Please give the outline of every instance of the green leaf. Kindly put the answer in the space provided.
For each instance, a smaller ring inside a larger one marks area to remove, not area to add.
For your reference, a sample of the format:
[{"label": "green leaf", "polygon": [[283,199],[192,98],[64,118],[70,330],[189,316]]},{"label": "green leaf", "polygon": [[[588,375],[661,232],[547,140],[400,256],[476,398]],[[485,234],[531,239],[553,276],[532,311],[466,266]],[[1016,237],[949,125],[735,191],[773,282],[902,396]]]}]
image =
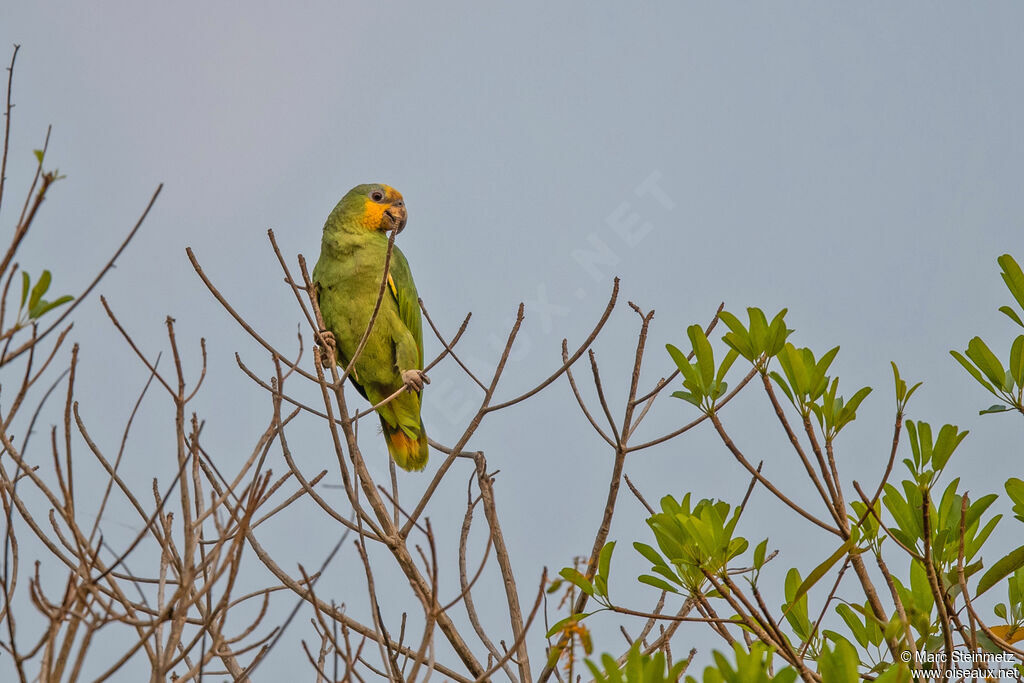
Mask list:
[{"label": "green leaf", "polygon": [[789,400],[791,404],[796,405],[793,392],[790,389],[786,381],[779,373],[773,371],[769,373],[769,375],[784,393]]},{"label": "green leaf", "polygon": [[701,394],[705,393],[705,388],[701,384],[701,378],[697,371],[691,364],[685,355],[678,348],[668,343],[666,347],[670,355],[680,371],[684,379],[684,381],[691,390],[699,390]]},{"label": "green leaf", "polygon": [[[948,584],[952,586],[950,589],[950,596],[953,597],[960,588],[958,584],[959,578],[959,572],[958,568],[954,567],[950,570],[945,572],[944,576]],[[983,563],[979,561],[972,564],[966,565],[963,569],[965,579],[969,579],[975,574],[983,568]]]},{"label": "green leaf", "polygon": [[683,391],[675,391],[670,396],[684,400],[699,408],[701,407],[703,402],[701,397],[691,393]]},{"label": "green leaf", "polygon": [[1012,344],[1010,355],[1009,370],[1015,382],[1019,386],[1024,385],[1024,335],[1019,335]]},{"label": "green leaf", "polygon": [[950,350],[950,354],[969,372],[974,379],[990,392],[999,397],[999,395],[988,381],[986,381],[981,372],[961,354],[954,350]]},{"label": "green leaf", "polygon": [[846,556],[855,546],[855,539],[851,537],[828,558],[812,570],[805,580],[801,583],[790,602],[795,602],[801,599],[838,561]]},{"label": "green leaf", "polygon": [[827,371],[841,347],[836,346],[825,353],[818,362],[814,365],[813,378],[813,384],[809,389],[813,392],[819,392],[818,387],[824,382]]},{"label": "green leaf", "polygon": [[41,149],[34,149],[33,152],[34,155],[37,160],[38,164],[42,164],[44,156],[44,151]]},{"label": "green leaf", "polygon": [[30,276],[26,271],[22,271],[22,290],[19,309],[20,310],[24,308],[27,298],[30,286]]},{"label": "green leaf", "polygon": [[894,377],[894,383],[896,396],[898,401],[902,401],[906,390],[906,383],[900,376],[898,367],[894,361],[889,361],[892,368]]},{"label": "green leaf", "polygon": [[49,311],[73,300],[75,298],[69,295],[65,295],[51,302],[46,302],[45,300],[41,300],[38,305],[29,312],[29,317],[35,319],[40,317]]},{"label": "green leaf", "polygon": [[831,683],[859,683],[860,679],[858,669],[860,661],[855,647],[847,641],[837,642],[835,649],[831,650],[826,646],[818,660],[822,680]]},{"label": "green leaf", "polygon": [[1024,565],[1024,544],[997,561],[992,566],[982,577],[978,584],[975,597],[979,596]]},{"label": "green leaf", "polygon": [[625,669],[625,679],[628,681],[643,681],[643,667],[638,647],[632,647],[627,658]]},{"label": "green leaf", "polygon": [[1002,387],[1005,381],[1005,370],[997,357],[980,337],[975,336],[968,344],[966,354],[985,375],[992,384],[997,387]]},{"label": "green leaf", "polygon": [[884,672],[875,679],[875,683],[910,683],[911,679],[911,673],[908,667],[904,663],[900,662],[895,666],[889,665]]},{"label": "green leaf", "polygon": [[683,585],[678,576],[673,572],[667,568],[663,567],[659,567],[652,567],[652,571],[660,575],[669,581],[681,585]]},{"label": "green leaf", "polygon": [[594,577],[595,598],[601,597],[608,598],[607,581],[603,576],[598,575]]},{"label": "green leaf", "polygon": [[558,572],[561,576],[575,585],[583,592],[590,596],[594,596],[594,588],[590,580],[574,568],[566,567]]},{"label": "green leaf", "polygon": [[[977,500],[970,504],[965,521],[968,528],[972,527],[988,507],[998,498],[998,494],[988,494],[978,498]],[[959,512],[956,516],[958,526],[959,523]],[[956,478],[955,482],[960,481]]]},{"label": "green leaf", "polygon": [[872,391],[872,387],[864,387],[859,390],[848,400],[844,406],[844,408],[854,414],[855,414],[857,408],[860,404]]},{"label": "green leaf", "polygon": [[940,430],[934,444],[932,455],[932,461],[933,465],[936,469],[940,469],[944,468],[952,454],[969,432],[967,431],[959,432],[957,426],[946,424]]},{"label": "green leaf", "polygon": [[[912,420],[906,420],[906,431],[907,439],[910,443],[910,452],[913,456],[914,471],[925,465],[929,460],[922,455],[922,450],[921,443],[927,439],[918,436],[918,424],[928,427],[928,422],[917,423]],[[930,445],[931,433],[929,430],[929,443]]]},{"label": "green leaf", "polygon": [[860,620],[852,609],[844,603],[840,603],[836,608],[837,612],[847,625],[857,641],[863,647],[867,647],[868,640],[864,624]]},{"label": "green leaf", "polygon": [[803,353],[790,343],[787,343],[777,357],[791,385],[794,397],[802,397],[810,391],[810,371],[807,367]]},{"label": "green leaf", "polygon": [[804,639],[810,633],[810,623],[808,617],[808,602],[805,595],[802,599],[794,599],[801,584],[800,574],[797,568],[791,568],[787,573],[784,588],[786,603],[783,607],[784,616],[798,637]]},{"label": "green leaf", "polygon": [[1014,503],[1013,510],[1017,519],[1024,523],[1024,481],[1017,478],[1010,478],[1005,483],[1005,488],[1008,495]]},{"label": "green leaf", "polygon": [[768,539],[766,538],[755,547],[753,565],[756,569],[760,569],[764,564]]},{"label": "green leaf", "polygon": [[35,308],[38,303],[49,287],[51,280],[51,276],[50,271],[44,270],[40,278],[32,289],[29,299],[28,306],[30,311]]},{"label": "green leaf", "polygon": [[588,616],[588,613],[578,613],[569,616],[555,623],[549,630],[546,635],[547,638],[550,638],[557,634],[564,629],[565,626],[571,622],[577,622]]},{"label": "green leaf", "polygon": [[988,408],[979,411],[979,415],[990,414],[994,414],[998,413],[1005,412],[1012,410],[1011,408],[1005,405],[1001,404],[994,404]]},{"label": "green leaf", "polygon": [[996,260],[1002,269],[1002,277],[1006,285],[1020,306],[1024,309],[1024,275],[1020,267],[1010,254],[1003,254]]},{"label": "green leaf", "polygon": [[1018,315],[1015,310],[1008,306],[1003,305],[998,310],[1003,313],[1013,321],[1020,326],[1024,328],[1024,323]]},{"label": "green leaf", "polygon": [[730,350],[720,365],[715,378],[715,383],[719,385],[724,385],[724,378],[728,371],[739,355],[735,350]]},{"label": "green leaf", "polygon": [[748,307],[747,311],[750,324],[750,335],[754,345],[759,352],[766,350],[769,326],[765,314],[761,309],[754,307]]},{"label": "green leaf", "polygon": [[728,390],[728,386],[729,386],[727,382],[721,381],[723,382],[719,382],[716,388],[714,398],[716,399],[724,395]]},{"label": "green leaf", "polygon": [[776,356],[783,347],[787,338],[793,331],[786,328],[784,320],[784,317],[788,309],[783,308],[773,319],[769,326],[769,332],[768,337],[765,341],[765,351],[769,357]]},{"label": "green leaf", "polygon": [[585,663],[594,678],[595,682],[601,681],[602,682],[607,681],[608,677],[605,676],[600,668],[590,660],[586,658]]},{"label": "green leaf", "polygon": [[638,577],[638,581],[640,582],[670,593],[679,594],[678,589],[662,579],[646,574]]},{"label": "green leaf", "polygon": [[688,327],[687,332],[692,344],[701,377],[701,386],[707,391],[712,385],[714,378],[714,361],[712,348],[701,326],[696,324]]},{"label": "green leaf", "polygon": [[969,542],[966,550],[967,558],[970,559],[975,556],[1002,517],[1002,515],[996,515],[986,523],[986,524]]},{"label": "green leaf", "polygon": [[37,319],[41,314],[41,312],[49,306],[50,302],[44,299],[40,299],[37,303],[35,307],[30,308],[28,312],[28,317],[31,319]]},{"label": "green leaf", "polygon": [[611,557],[616,543],[613,541],[605,544],[600,553],[598,567],[598,575],[607,581],[609,574]]},{"label": "green leaf", "polygon": [[655,549],[648,545],[638,542],[634,542],[633,545],[636,550],[653,564],[653,565],[668,568],[668,566],[661,555]]},{"label": "green leaf", "polygon": [[913,599],[913,605],[919,612],[929,615],[934,604],[934,598],[927,575],[927,571],[922,563],[916,560],[911,560],[910,573],[911,595]]},{"label": "green leaf", "polygon": [[736,316],[729,311],[723,310],[719,315],[719,319],[733,332],[741,336],[746,333],[746,329]]},{"label": "green leaf", "polygon": [[895,639],[899,633],[903,630],[904,626],[898,614],[899,613],[894,613],[886,625],[884,631],[884,638],[890,641]]},{"label": "green leaf", "polygon": [[722,341],[736,351],[746,359],[752,362],[757,360],[759,353],[759,349],[756,349],[752,343],[750,335],[736,316],[727,311],[723,311],[719,314],[719,318],[731,330],[722,337]]},{"label": "green leaf", "polygon": [[[897,527],[890,526],[889,530],[894,537],[908,547],[914,548],[922,534],[922,522],[919,505],[916,504],[920,499],[920,493],[915,485],[904,481],[905,498],[893,484],[886,484],[882,502],[897,523]],[[913,495],[914,503],[908,501]]]}]

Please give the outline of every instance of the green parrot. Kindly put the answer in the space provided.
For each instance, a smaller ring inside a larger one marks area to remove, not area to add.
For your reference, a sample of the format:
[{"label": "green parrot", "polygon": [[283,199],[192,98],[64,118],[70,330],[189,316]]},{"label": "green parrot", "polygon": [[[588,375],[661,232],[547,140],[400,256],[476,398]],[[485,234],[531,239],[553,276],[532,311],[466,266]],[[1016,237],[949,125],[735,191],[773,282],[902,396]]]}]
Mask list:
[{"label": "green parrot", "polygon": [[[328,217],[324,226],[320,256],[312,274],[318,293],[318,301],[326,329],[333,338],[340,366],[347,367],[369,324],[381,285],[390,231],[402,232],[407,220],[407,211],[401,194],[391,187],[381,184],[363,184],[354,188],[343,197]],[[421,392],[428,379],[423,372],[422,326],[417,292],[407,259],[396,245],[392,251],[386,291],[366,343],[348,376],[358,392],[374,406],[405,386],[407,390],[377,410],[389,453],[399,467],[409,471],[423,470],[428,461],[428,441],[421,417]]]}]

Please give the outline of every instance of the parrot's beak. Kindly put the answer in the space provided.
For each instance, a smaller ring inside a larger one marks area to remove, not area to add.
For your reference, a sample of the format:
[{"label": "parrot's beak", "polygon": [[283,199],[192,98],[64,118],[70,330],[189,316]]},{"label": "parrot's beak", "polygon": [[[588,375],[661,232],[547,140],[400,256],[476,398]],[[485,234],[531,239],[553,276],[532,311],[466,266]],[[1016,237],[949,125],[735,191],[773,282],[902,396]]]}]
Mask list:
[{"label": "parrot's beak", "polygon": [[388,230],[394,230],[399,233],[404,229],[407,221],[407,211],[403,201],[399,201],[390,205],[384,214],[388,219],[389,223]]}]

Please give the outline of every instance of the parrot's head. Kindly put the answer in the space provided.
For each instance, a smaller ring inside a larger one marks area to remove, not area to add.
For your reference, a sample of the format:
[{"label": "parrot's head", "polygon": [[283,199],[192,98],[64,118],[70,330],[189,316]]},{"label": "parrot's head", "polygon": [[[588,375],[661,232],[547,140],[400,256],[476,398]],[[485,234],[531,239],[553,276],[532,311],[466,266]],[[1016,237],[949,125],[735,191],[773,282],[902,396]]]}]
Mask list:
[{"label": "parrot's head", "polygon": [[400,232],[406,226],[407,212],[402,195],[392,187],[382,184],[363,184],[355,187],[346,194],[335,208],[328,222],[328,227],[336,217],[343,229],[371,232],[379,231],[387,233],[393,230]]}]

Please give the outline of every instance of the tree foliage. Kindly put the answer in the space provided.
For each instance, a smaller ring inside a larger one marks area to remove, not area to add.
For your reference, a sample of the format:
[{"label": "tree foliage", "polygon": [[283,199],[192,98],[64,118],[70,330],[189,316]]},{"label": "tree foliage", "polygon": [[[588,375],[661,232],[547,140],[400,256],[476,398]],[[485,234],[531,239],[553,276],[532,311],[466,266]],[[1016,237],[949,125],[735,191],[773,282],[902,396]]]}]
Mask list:
[{"label": "tree foliage", "polygon": [[[653,314],[630,302],[638,320],[634,360],[620,415],[613,415],[594,345],[618,304],[618,280],[588,336],[572,345],[562,342],[562,362],[541,372],[531,389],[511,393],[503,379],[525,315],[521,304],[498,360],[486,377],[473,372],[459,354],[469,315],[453,334],[445,335],[420,305],[442,351],[428,365],[464,374],[477,388],[476,405],[453,444],[430,443],[437,455],[418,494],[400,493],[394,469],[388,481],[374,475],[362,447],[377,435],[358,425],[374,411],[357,404],[327,338],[304,258],[286,259],[270,231],[269,240],[304,330],[294,357],[279,350],[231,302],[191,249],[186,250],[197,275],[230,318],[265,351],[270,370],[260,373],[238,355],[238,366],[270,408],[270,419],[232,471],[209,452],[195,399],[206,379],[206,341],[186,347],[169,317],[165,326],[171,365],[159,368],[157,350],[142,348],[105,299],[111,332],[138,361],[147,379],[135,409],[153,388],[171,399],[173,475],[139,485],[124,472],[130,417],[117,446],[100,443],[79,408],[77,346],[66,353],[70,314],[110,268],[141,225],[160,188],[120,247],[78,296],[53,296],[47,263],[22,268],[13,259],[30,229],[39,230],[39,209],[60,174],[44,169],[47,144],[37,151],[34,179],[0,268],[0,397],[0,492],[5,526],[0,615],[0,679],[27,681],[123,680],[145,669],[153,680],[263,680],[259,670],[290,628],[301,634],[303,651],[286,653],[299,678],[314,680],[447,680],[574,681],[586,674],[601,683],[691,681],[710,683],[948,679],[967,669],[994,675],[1024,662],[1024,545],[1004,553],[987,543],[998,524],[1024,524],[1024,480],[1009,477],[1005,494],[971,495],[955,475],[967,430],[904,417],[920,382],[908,384],[893,362],[892,450],[869,489],[840,474],[843,432],[875,393],[869,386],[843,392],[832,366],[840,347],[819,351],[797,346],[784,309],[772,315],[753,307],[742,316],[719,307],[705,328],[696,324],[654,361],[671,372],[651,386],[640,386]],[[482,452],[469,447],[480,426],[560,381],[568,384],[579,409],[607,447],[608,491],[586,553],[548,579],[545,567],[516,572],[522,554],[502,534],[502,516],[519,512]],[[697,425],[710,426],[732,459],[726,465],[748,485],[730,501],[678,490],[639,491],[624,473],[629,456],[682,438]],[[951,355],[998,402],[981,413],[1024,413],[1024,335],[1018,335],[1002,358],[977,336]],[[337,532],[319,567],[306,568],[266,544],[265,526],[302,502]],[[770,474],[734,436],[729,404],[740,391],[759,395],[771,429],[781,430],[791,446],[792,467]],[[787,566],[795,550],[744,534],[759,488],[786,507],[796,523],[831,540],[808,565]],[[636,539],[609,538],[624,485],[647,511],[646,528]],[[1008,253],[997,260],[1013,302],[998,309],[1024,328],[1024,273]],[[323,434],[335,458],[330,468],[313,472],[288,437],[299,432]],[[467,490],[462,526],[435,529],[429,513],[452,503],[437,491],[450,481]],[[641,441],[638,429],[661,394],[672,395],[673,430]],[[48,441],[30,439],[36,417],[63,382],[64,410]],[[116,504],[134,514],[135,537],[125,544],[106,540]],[[399,620],[381,610],[381,595],[399,592],[381,576],[401,577],[407,607]],[[318,582],[345,548],[346,591],[334,596]],[[2,209],[10,133],[12,61],[9,73],[0,196]],[[626,643],[595,642],[593,623],[612,619]],[[480,614],[474,598],[486,590],[502,597],[502,614]],[[699,631],[721,639],[721,649],[698,655],[688,644]],[[477,559],[469,544],[472,525],[483,521],[487,546]],[[96,490],[78,484],[87,465],[102,471],[105,485]],[[619,569],[624,552],[650,566],[637,576]],[[585,398],[578,369],[588,361],[596,402]],[[198,378],[183,370],[188,354],[202,359]],[[455,557],[441,555],[441,538],[458,547]],[[457,579],[454,595],[441,575]]]}]

